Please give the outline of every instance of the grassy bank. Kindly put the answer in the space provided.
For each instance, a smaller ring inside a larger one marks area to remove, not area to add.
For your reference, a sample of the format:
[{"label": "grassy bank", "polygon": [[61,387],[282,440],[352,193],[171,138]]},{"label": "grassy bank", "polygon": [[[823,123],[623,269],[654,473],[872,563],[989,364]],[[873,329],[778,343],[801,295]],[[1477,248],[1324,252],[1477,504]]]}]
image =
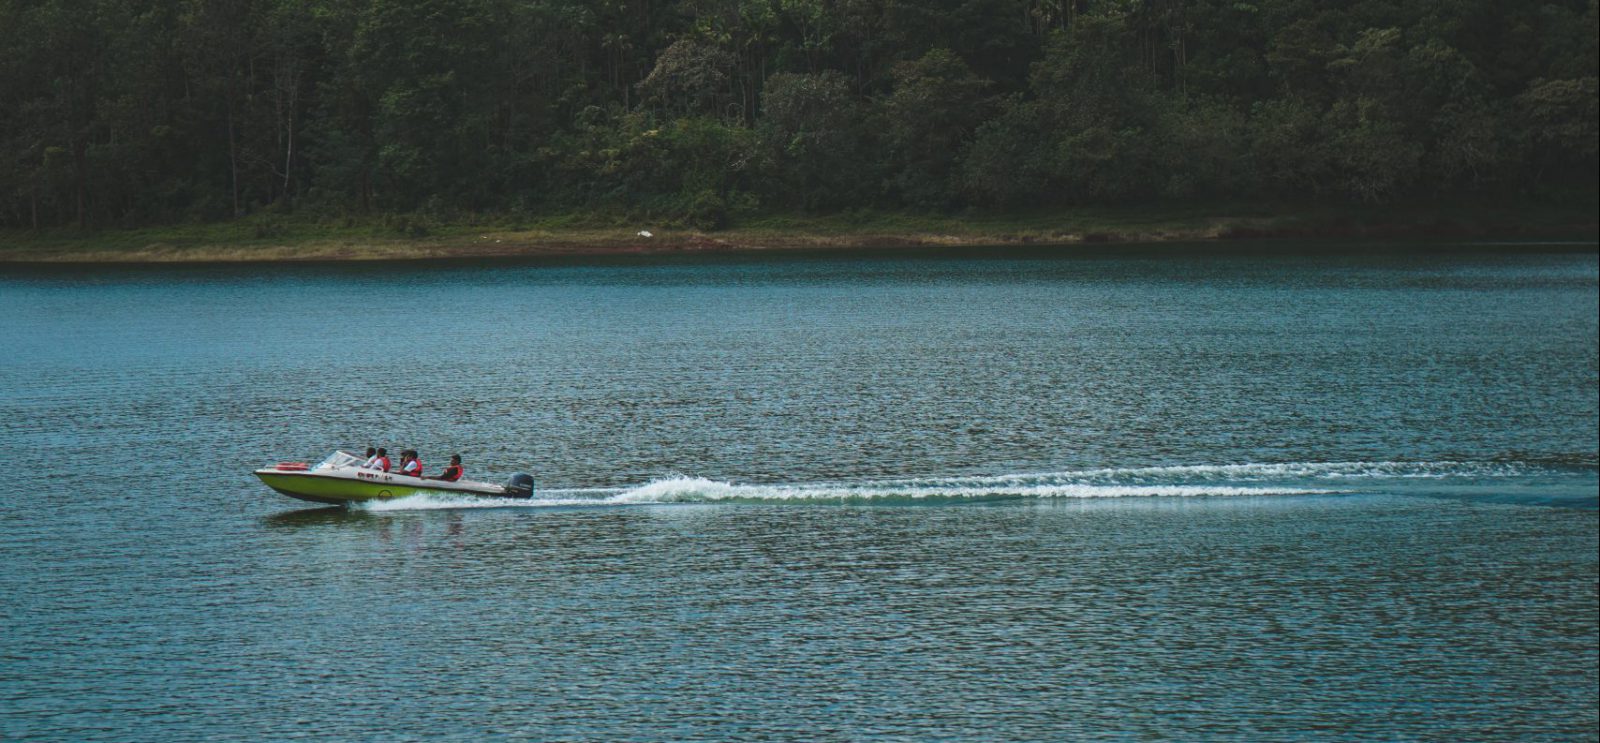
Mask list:
[{"label": "grassy bank", "polygon": [[1600,234],[1595,207],[1468,205],[1452,207],[1288,207],[1264,205],[1228,205],[1199,207],[1085,208],[1016,214],[933,215],[863,211],[819,216],[757,215],[741,218],[723,230],[702,231],[607,215],[567,215],[533,218],[504,215],[470,215],[446,220],[416,215],[329,219],[298,215],[257,215],[229,222],[133,229],[0,231],[0,263],[129,263],[435,259],[457,257],[540,256],[842,248],[1234,240],[1269,238],[1462,238],[1593,239]]}]

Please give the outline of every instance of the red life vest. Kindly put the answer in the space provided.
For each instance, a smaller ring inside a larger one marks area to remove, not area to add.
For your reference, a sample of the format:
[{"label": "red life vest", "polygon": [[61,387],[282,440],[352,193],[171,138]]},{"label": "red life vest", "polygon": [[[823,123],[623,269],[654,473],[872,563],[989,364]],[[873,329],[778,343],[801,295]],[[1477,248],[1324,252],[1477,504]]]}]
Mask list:
[{"label": "red life vest", "polygon": [[412,458],[408,464],[403,467],[402,473],[414,477],[422,478],[423,470],[423,466],[419,458]]},{"label": "red life vest", "polygon": [[446,481],[457,481],[464,475],[463,466],[453,464],[446,467],[442,474],[438,479]]},{"label": "red life vest", "polygon": [[391,468],[391,464],[389,460],[386,456],[379,456],[375,462],[375,468],[385,472],[389,472]]}]

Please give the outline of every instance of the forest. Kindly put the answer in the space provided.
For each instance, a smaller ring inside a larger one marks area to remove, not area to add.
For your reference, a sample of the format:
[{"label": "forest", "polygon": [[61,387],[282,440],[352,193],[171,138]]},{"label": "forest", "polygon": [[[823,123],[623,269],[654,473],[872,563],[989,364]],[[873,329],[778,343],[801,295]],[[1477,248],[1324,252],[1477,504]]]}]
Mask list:
[{"label": "forest", "polygon": [[818,214],[862,208],[953,213],[1254,199],[1359,204],[1506,201],[1594,204],[1597,178],[1597,13],[1595,0],[775,0],[0,0],[0,228],[113,228],[226,220],[262,212],[311,215],[620,213],[712,230],[747,212]]}]

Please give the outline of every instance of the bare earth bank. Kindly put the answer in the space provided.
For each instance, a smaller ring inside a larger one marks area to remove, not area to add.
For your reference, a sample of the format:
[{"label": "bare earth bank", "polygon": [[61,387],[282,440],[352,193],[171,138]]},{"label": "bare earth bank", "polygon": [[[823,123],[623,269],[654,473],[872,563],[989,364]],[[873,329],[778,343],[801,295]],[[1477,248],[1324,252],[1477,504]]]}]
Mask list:
[{"label": "bare earth bank", "polygon": [[1300,213],[1277,216],[1220,217],[1124,215],[1092,219],[1080,214],[1020,219],[880,218],[861,225],[829,218],[769,221],[759,226],[710,231],[645,227],[516,228],[446,225],[419,236],[382,235],[369,228],[320,229],[305,225],[264,229],[259,221],[140,230],[65,232],[0,231],[0,263],[220,263],[314,261],[444,260],[460,258],[589,256],[837,249],[1223,241],[1259,238],[1340,238],[1593,240],[1600,231],[1593,214],[1548,214],[1467,222],[1434,214],[1354,215]]}]

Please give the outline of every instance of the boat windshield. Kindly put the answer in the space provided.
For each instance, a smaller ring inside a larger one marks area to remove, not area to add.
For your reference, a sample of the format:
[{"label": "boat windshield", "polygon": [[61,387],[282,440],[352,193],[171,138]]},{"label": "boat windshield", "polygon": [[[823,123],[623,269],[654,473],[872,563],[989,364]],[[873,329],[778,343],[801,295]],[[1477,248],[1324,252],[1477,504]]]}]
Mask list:
[{"label": "boat windshield", "polygon": [[358,467],[366,460],[358,455],[340,450],[334,452],[317,465],[315,469],[319,470],[332,469],[345,469]]}]

